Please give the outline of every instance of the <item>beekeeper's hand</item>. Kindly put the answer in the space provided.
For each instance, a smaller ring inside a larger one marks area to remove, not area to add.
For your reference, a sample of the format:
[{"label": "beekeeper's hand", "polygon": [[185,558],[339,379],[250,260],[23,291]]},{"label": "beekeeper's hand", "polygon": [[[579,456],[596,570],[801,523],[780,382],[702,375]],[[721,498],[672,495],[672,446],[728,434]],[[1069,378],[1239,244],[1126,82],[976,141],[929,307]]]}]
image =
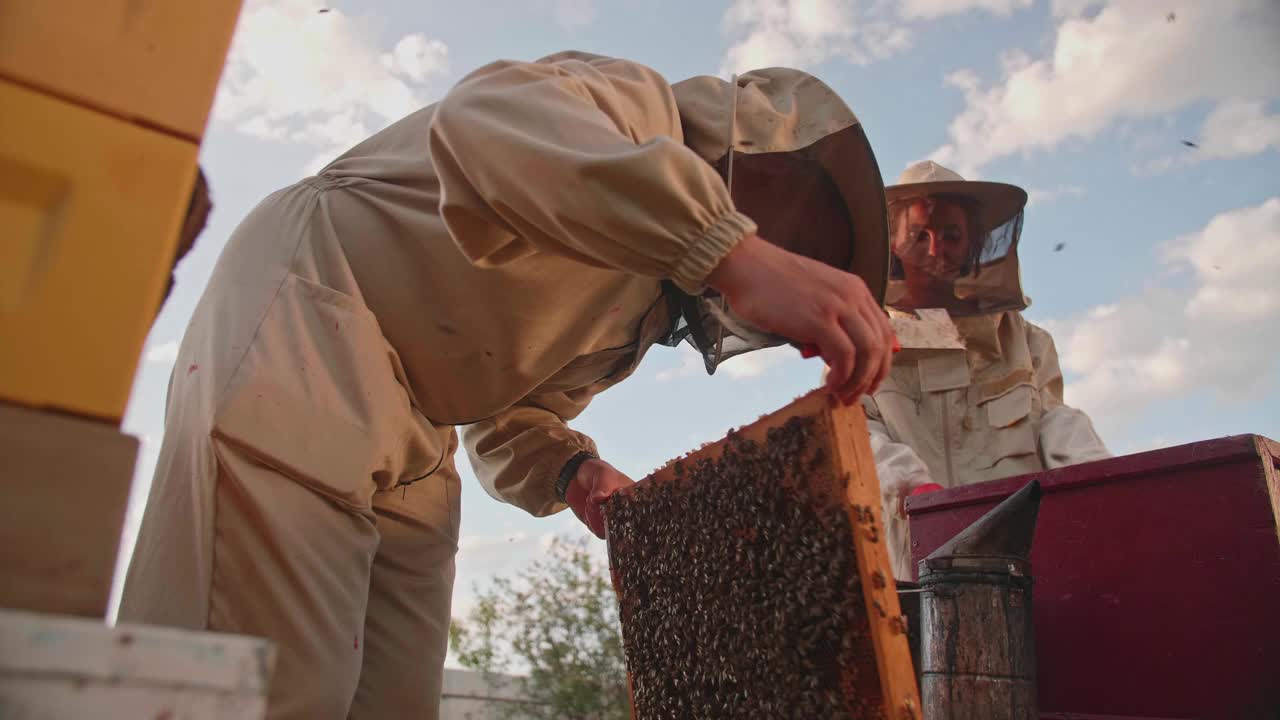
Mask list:
[{"label": "beekeeper's hand", "polygon": [[601,507],[604,501],[616,491],[634,484],[633,480],[620,472],[608,463],[601,460],[592,458],[581,463],[565,491],[565,500],[577,517],[599,538],[605,538],[605,526]]},{"label": "beekeeper's hand", "polygon": [[736,313],[763,330],[780,335],[796,343],[816,345],[830,370],[826,378],[826,387],[849,404],[867,392],[874,392],[889,372],[892,362],[892,349],[896,338],[886,315],[860,277],[785,250],[751,234],[726,255],[707,278],[707,283],[723,294]]},{"label": "beekeeper's hand", "polygon": [[899,505],[898,509],[901,517],[906,517],[905,502],[908,497],[926,494],[946,489],[941,485],[931,481],[926,477],[923,482],[919,482],[907,493],[899,496]]}]

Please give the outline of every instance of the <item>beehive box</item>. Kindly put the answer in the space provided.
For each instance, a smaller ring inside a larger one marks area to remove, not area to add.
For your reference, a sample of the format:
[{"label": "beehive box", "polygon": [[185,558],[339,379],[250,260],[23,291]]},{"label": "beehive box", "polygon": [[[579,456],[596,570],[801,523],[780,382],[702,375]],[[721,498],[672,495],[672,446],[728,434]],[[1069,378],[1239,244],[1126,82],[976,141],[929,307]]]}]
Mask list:
[{"label": "beehive box", "polygon": [[215,720],[260,720],[264,717],[276,650],[269,641],[249,637],[133,625],[108,626],[100,621],[0,609],[0,718],[38,718],[42,720],[126,719]]},{"label": "beehive box", "polygon": [[605,506],[611,571],[618,598],[635,718],[878,718],[904,720],[919,718],[919,700],[902,617],[881,534],[879,490],[862,408],[835,406],[824,392],[815,392],[665,467],[610,499]]},{"label": "beehive box", "polygon": [[70,99],[82,107],[93,108],[141,126],[162,128],[164,132],[196,142],[202,137],[240,9],[241,0],[96,0],[87,3],[82,0],[0,0],[0,75],[50,96]]},{"label": "beehive box", "polygon": [[914,562],[919,561],[1033,478],[1044,490],[1031,559],[1039,709],[1044,720],[1079,718],[1202,718],[1212,720],[1275,720],[1280,717],[1280,539],[1280,443],[1254,434],[1204,441],[930,493],[907,500]]},{"label": "beehive box", "polygon": [[139,442],[108,423],[21,407],[0,401],[0,607],[93,617],[100,621],[106,616]]},{"label": "beehive box", "polygon": [[123,418],[141,350],[167,283],[174,248],[196,173],[198,146],[0,79],[0,234],[0,399],[34,408],[53,409],[115,422]]}]

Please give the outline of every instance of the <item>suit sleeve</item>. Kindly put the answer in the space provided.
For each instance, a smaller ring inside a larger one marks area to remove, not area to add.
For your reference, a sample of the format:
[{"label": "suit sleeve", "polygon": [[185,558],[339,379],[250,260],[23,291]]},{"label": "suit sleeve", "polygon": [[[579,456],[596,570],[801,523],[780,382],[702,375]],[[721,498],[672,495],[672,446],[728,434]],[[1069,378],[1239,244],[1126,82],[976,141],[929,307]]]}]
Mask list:
[{"label": "suit sleeve", "polygon": [[571,61],[548,63],[499,62],[479,70],[460,82],[437,106],[430,130],[431,158],[441,185],[441,216],[454,240],[469,260],[482,267],[503,264],[537,252],[558,253],[591,264],[647,276],[669,278],[690,294],[702,291],[706,277],[743,236],[757,229],[750,219],[736,211],[724,183],[714,169],[683,144],[680,120],[670,86],[655,71],[623,60]]},{"label": "suit sleeve", "polygon": [[1027,322],[1028,341],[1043,411],[1039,434],[1039,447],[1045,467],[1051,469],[1108,458],[1112,455],[1096,432],[1088,415],[1082,411],[1065,404],[1063,394],[1064,382],[1055,345],[1047,331]]},{"label": "suit sleeve", "polygon": [[864,395],[863,401],[877,475],[880,483],[885,544],[895,577],[903,582],[915,579],[912,570],[909,525],[904,509],[904,501],[912,489],[932,481],[926,464],[910,446],[893,439],[873,397]]},{"label": "suit sleeve", "polygon": [[590,398],[578,399],[562,392],[532,396],[488,419],[461,428],[461,441],[481,485],[494,498],[521,508],[535,516],[544,516],[558,512],[566,507],[556,496],[555,483],[565,465],[579,453],[598,454],[591,438],[568,427],[567,421],[582,411]]}]

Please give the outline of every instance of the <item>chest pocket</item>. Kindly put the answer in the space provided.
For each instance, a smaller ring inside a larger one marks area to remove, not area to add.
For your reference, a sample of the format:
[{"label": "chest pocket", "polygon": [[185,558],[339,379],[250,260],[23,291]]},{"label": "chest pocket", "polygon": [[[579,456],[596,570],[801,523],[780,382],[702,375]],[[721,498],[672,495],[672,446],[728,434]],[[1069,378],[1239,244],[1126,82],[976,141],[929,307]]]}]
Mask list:
[{"label": "chest pocket", "polygon": [[1004,393],[983,403],[985,407],[989,426],[993,428],[1007,428],[1016,424],[1032,414],[1034,396],[1035,392],[1033,387],[1026,384],[1016,386]]},{"label": "chest pocket", "polygon": [[535,393],[568,392],[585,389],[597,392],[617,383],[631,374],[639,364],[648,348],[669,331],[670,322],[665,300],[660,296],[646,312],[641,321],[637,340],[626,345],[597,351],[579,357],[569,363],[539,387]]},{"label": "chest pocket", "polygon": [[1029,383],[1018,383],[980,400],[979,418],[985,414],[986,426],[981,434],[984,440],[983,450],[977,457],[979,468],[992,468],[1005,461],[1026,461],[1028,456],[1038,456],[1038,419],[1040,411],[1038,394],[1034,386]]},{"label": "chest pocket", "polygon": [[623,346],[594,352],[576,359],[567,365],[539,387],[537,392],[566,392],[599,383],[621,374],[638,363],[639,346],[636,342]]},{"label": "chest pocket", "polygon": [[253,339],[219,400],[212,427],[213,435],[346,508],[365,513],[370,507],[372,493],[425,477],[444,462],[453,431],[434,428],[411,404],[399,361],[369,310],[358,299],[290,273],[266,312]]}]

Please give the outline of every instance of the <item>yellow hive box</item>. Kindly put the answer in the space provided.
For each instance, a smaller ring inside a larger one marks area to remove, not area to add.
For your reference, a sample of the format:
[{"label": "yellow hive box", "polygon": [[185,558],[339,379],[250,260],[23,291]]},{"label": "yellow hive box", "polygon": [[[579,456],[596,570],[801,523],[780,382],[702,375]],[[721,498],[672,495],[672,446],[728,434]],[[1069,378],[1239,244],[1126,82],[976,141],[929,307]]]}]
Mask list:
[{"label": "yellow hive box", "polygon": [[203,133],[241,5],[239,0],[0,0],[0,76],[123,117],[159,126],[196,141]]},{"label": "yellow hive box", "polygon": [[197,145],[10,84],[0,82],[0,205],[0,398],[34,407],[51,407],[118,421],[125,409],[137,361],[166,283],[178,230],[196,173]]}]

